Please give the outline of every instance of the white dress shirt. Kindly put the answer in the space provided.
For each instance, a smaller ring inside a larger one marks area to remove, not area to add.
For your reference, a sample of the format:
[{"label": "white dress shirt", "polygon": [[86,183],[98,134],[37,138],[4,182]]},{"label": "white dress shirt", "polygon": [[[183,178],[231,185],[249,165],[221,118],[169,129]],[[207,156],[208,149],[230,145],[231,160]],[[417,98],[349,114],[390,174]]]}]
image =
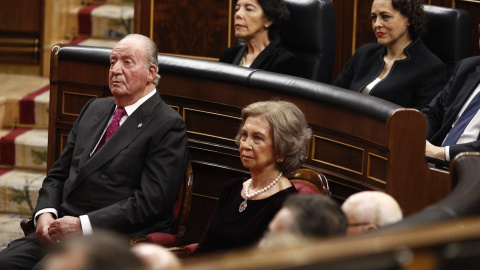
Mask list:
[{"label": "white dress shirt", "polygon": [[[125,107],[126,114],[121,118],[120,123],[120,127],[124,123],[127,118],[147,100],[151,97],[156,93],[156,88],[148,94],[140,99],[135,103],[131,105]],[[79,216],[81,224],[83,235],[88,235],[93,233],[92,227],[88,215]],[[34,221],[35,227],[36,225],[37,218],[40,214],[48,212],[53,214],[56,219],[58,216],[58,211],[53,208],[47,208],[40,210],[35,214]],[[91,157],[94,151],[98,145],[113,117],[112,115],[103,132],[102,135],[90,154]],[[115,109],[116,110],[117,106]]]},{"label": "white dress shirt", "polygon": [[[461,144],[476,141],[479,135],[480,131],[480,110],[479,110],[467,126],[462,134],[459,138],[456,144]],[[456,119],[452,125],[452,129],[454,127],[465,110],[472,100],[480,91],[480,83],[472,93],[463,106],[456,118]],[[445,156],[447,161],[451,161],[450,160],[449,146],[445,146]],[[444,138],[448,137],[448,135]]]}]

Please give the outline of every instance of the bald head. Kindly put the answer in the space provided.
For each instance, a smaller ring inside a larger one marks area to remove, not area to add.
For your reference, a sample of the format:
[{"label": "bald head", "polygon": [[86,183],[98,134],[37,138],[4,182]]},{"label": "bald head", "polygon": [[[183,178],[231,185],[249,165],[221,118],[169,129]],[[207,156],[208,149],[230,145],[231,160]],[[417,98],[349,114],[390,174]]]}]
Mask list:
[{"label": "bald head", "polygon": [[164,247],[154,244],[145,243],[141,243],[136,245],[132,247],[132,252],[142,260],[147,267],[148,270],[160,270],[167,269],[176,270],[181,269],[181,265],[179,261],[175,255]]},{"label": "bald head", "polygon": [[402,212],[398,204],[393,197],[383,192],[375,191],[362,191],[364,192],[359,192],[352,195],[343,203],[342,208],[343,211],[347,217],[349,225],[347,232],[349,234],[355,234],[365,232],[383,226],[400,221],[403,217]]}]

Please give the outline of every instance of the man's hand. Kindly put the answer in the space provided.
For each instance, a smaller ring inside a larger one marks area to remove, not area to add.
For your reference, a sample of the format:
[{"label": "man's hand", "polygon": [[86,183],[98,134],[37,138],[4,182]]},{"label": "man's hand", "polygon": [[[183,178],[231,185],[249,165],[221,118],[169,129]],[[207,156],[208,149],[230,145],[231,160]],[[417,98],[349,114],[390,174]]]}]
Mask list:
[{"label": "man's hand", "polygon": [[445,160],[446,159],[445,152],[445,148],[443,147],[438,147],[433,145],[428,141],[426,141],[426,156],[429,156]]},{"label": "man's hand", "polygon": [[81,218],[69,216],[65,216],[63,217],[53,221],[50,225],[48,232],[49,236],[54,240],[58,240],[64,237],[78,235],[82,233],[82,229],[80,219]]},{"label": "man's hand", "polygon": [[36,224],[36,238],[40,244],[44,245],[48,245],[49,244],[53,241],[49,234],[49,228],[51,223],[55,221],[52,214],[47,212],[48,213],[43,213],[39,215]]}]

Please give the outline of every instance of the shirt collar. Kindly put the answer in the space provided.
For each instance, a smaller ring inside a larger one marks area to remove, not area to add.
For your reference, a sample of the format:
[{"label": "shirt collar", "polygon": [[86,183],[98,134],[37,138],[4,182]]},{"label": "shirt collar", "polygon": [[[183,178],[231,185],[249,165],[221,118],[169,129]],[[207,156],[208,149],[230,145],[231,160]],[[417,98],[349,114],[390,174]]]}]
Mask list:
[{"label": "shirt collar", "polygon": [[[156,89],[153,89],[150,93],[145,96],[141,98],[136,102],[135,103],[124,107],[127,116],[129,116],[137,109],[146,101],[156,93]],[[117,105],[116,108],[118,107]]]}]

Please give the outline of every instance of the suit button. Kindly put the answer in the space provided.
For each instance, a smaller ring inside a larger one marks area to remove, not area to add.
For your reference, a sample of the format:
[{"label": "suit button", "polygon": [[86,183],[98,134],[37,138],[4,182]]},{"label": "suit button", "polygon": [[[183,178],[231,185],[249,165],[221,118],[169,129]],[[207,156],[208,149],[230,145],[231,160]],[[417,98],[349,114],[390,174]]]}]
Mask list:
[{"label": "suit button", "polygon": [[77,175],[79,171],[77,168],[75,172]]},{"label": "suit button", "polygon": [[101,178],[104,180],[106,180],[108,178],[107,175],[103,174],[102,176],[101,174]]}]

